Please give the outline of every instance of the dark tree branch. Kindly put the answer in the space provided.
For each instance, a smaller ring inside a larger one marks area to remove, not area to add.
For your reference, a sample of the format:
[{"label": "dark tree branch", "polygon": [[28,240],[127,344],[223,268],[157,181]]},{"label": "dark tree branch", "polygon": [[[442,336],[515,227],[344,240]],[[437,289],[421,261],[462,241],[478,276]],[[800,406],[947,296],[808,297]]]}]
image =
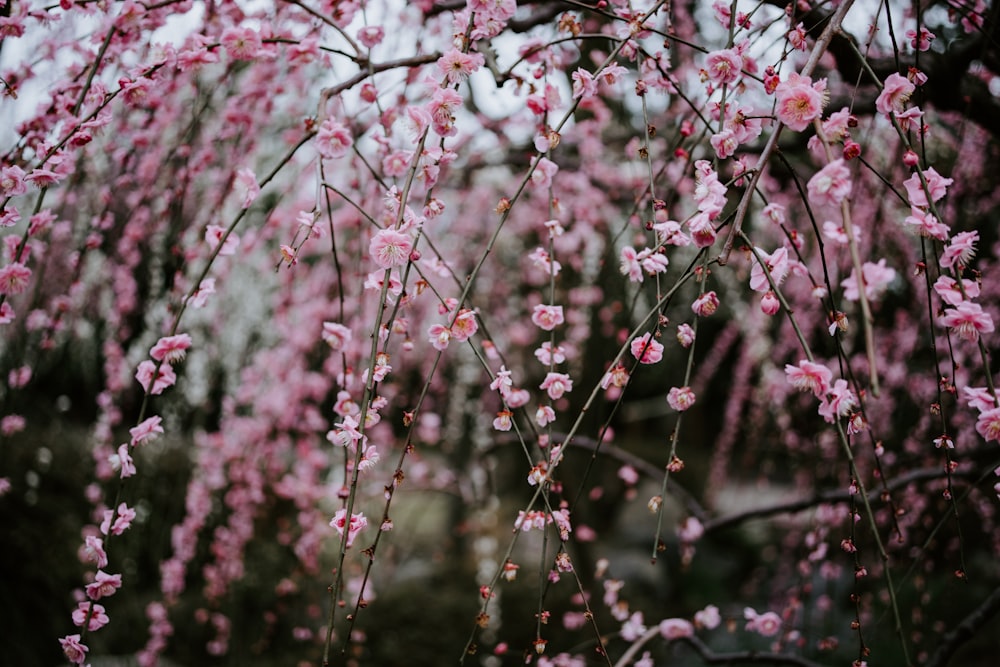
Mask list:
[{"label": "dark tree branch", "polygon": [[988,621],[1000,611],[1000,588],[997,588],[983,603],[964,618],[960,624],[942,637],[940,645],[925,665],[925,667],[946,667],[953,656],[962,645],[974,637],[985,626]]},{"label": "dark tree branch", "polygon": [[686,643],[696,651],[705,664],[722,664],[726,665],[745,664],[790,665],[796,667],[823,667],[822,665],[802,657],[786,654],[768,652],[746,651],[723,653],[717,653],[713,651],[695,635],[674,640],[680,643]]}]

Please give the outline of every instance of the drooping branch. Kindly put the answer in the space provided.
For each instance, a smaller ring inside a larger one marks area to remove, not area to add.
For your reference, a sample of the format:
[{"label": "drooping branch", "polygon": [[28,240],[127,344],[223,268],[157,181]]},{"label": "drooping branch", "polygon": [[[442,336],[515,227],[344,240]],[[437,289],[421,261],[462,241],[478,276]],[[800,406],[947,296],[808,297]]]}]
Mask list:
[{"label": "drooping branch", "polygon": [[960,647],[975,636],[990,620],[1000,612],[1000,588],[996,588],[986,600],[970,613],[953,629],[942,637],[939,647],[925,664],[925,667],[945,667]]}]

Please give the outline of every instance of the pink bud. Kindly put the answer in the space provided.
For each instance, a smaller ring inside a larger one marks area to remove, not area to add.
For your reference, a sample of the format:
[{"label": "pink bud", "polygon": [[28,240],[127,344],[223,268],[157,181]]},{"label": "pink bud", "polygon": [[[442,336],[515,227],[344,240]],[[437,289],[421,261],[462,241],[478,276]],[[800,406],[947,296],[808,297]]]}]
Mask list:
[{"label": "pink bud", "polygon": [[775,292],[768,290],[762,298],[760,305],[762,312],[769,316],[775,315],[780,310],[780,302],[774,293]]}]

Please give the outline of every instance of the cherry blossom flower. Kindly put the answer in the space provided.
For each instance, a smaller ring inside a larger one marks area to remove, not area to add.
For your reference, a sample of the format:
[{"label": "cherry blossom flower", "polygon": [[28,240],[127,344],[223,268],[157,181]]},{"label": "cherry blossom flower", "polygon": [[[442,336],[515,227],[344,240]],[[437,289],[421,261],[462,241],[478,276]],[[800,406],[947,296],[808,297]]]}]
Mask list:
[{"label": "cherry blossom flower", "polygon": [[96,564],[99,569],[107,566],[108,560],[106,552],[103,546],[103,540],[95,535],[88,535],[85,540],[84,544],[80,550],[79,557],[82,562],[92,562]]},{"label": "cherry blossom flower", "polygon": [[735,83],[741,75],[743,67],[743,59],[737,49],[732,48],[710,52],[706,57],[704,70],[710,80],[719,85]]},{"label": "cherry blossom flower", "polygon": [[450,137],[458,133],[455,124],[455,111],[463,105],[463,99],[455,90],[446,87],[437,89],[433,94],[428,109],[434,131],[441,137]]},{"label": "cherry blossom flower", "polygon": [[193,293],[188,301],[188,305],[196,309],[203,308],[207,303],[208,295],[215,293],[215,278],[207,278],[200,283],[198,289]]},{"label": "cherry blossom flower", "polygon": [[349,328],[341,324],[328,321],[324,321],[323,326],[322,339],[335,351],[344,349],[352,340],[352,333]]},{"label": "cherry blossom flower", "polygon": [[[947,193],[947,189],[954,181],[950,178],[943,177],[932,167],[922,172],[927,184],[927,190],[931,196],[931,201],[936,202],[943,198]],[[919,174],[915,173],[903,183],[911,207],[926,207],[930,205]]]},{"label": "cherry blossom flower", "polygon": [[978,231],[969,231],[955,234],[952,238],[950,243],[944,250],[940,259],[940,266],[948,268],[967,267],[975,256],[977,251],[976,245],[979,240],[979,235]]},{"label": "cherry blossom flower", "polygon": [[1000,441],[1000,408],[994,407],[979,414],[976,424],[976,431],[987,441]]},{"label": "cherry blossom flower", "polygon": [[372,49],[383,41],[386,32],[382,26],[364,26],[358,30],[357,36],[359,41],[368,49]]},{"label": "cherry blossom flower", "polygon": [[817,172],[808,182],[807,188],[810,201],[815,205],[830,205],[837,206],[852,193],[852,183],[849,169],[842,158],[837,158]]},{"label": "cherry blossom flower", "polygon": [[690,387],[672,387],[668,392],[666,400],[669,406],[673,409],[679,412],[685,411],[692,407],[696,400],[696,396]]},{"label": "cherry blossom flower", "polygon": [[189,348],[192,342],[190,336],[185,333],[160,338],[150,351],[150,356],[157,361],[162,361],[168,364],[173,364],[184,359]]},{"label": "cherry blossom flower", "polygon": [[709,630],[713,630],[721,624],[721,616],[718,608],[714,605],[708,605],[702,610],[696,612],[694,616],[695,624],[699,627]]},{"label": "cherry blossom flower", "polygon": [[382,269],[388,269],[392,267],[405,265],[408,261],[413,248],[413,243],[411,237],[392,228],[381,230],[374,235],[370,242],[369,253],[373,261]]},{"label": "cherry blossom flower", "polygon": [[557,345],[553,348],[549,341],[545,341],[534,352],[535,357],[544,365],[548,366],[565,362],[566,358],[564,349],[561,345]]},{"label": "cherry blossom flower", "polygon": [[502,397],[506,398],[510,393],[513,387],[512,373],[504,366],[502,366],[489,386],[490,390],[497,391]]},{"label": "cherry blossom flower", "polygon": [[25,173],[21,167],[14,165],[8,166],[0,167],[0,197],[13,197],[27,193],[27,186],[25,182]]},{"label": "cherry blossom flower", "polygon": [[[889,284],[896,278],[896,270],[886,266],[886,261],[883,257],[877,264],[870,262],[865,262],[862,267],[862,274],[865,285],[865,294],[868,300],[876,301],[883,295]],[[857,301],[859,297],[859,291],[856,274],[853,270],[851,275],[842,281],[841,285],[844,289],[844,298],[850,301]]]},{"label": "cherry blossom flower", "polygon": [[876,101],[876,109],[882,115],[897,114],[903,111],[903,107],[915,89],[914,84],[904,77],[897,73],[892,73],[887,77],[882,90]]},{"label": "cherry blossom flower", "polygon": [[120,471],[120,478],[123,479],[136,475],[136,468],[133,460],[129,453],[129,445],[126,443],[119,446],[116,454],[112,456],[112,467]]},{"label": "cherry blossom flower", "polygon": [[859,406],[857,397],[846,381],[842,379],[837,379],[826,395],[822,395],[818,413],[829,423],[834,423],[838,417],[846,417]]},{"label": "cherry blossom flower", "polygon": [[987,387],[962,387],[963,398],[968,406],[977,410],[984,412],[999,407],[993,395]]},{"label": "cherry blossom flower", "polygon": [[633,356],[642,364],[655,364],[662,360],[663,354],[663,345],[651,337],[651,333],[647,333],[640,337],[634,338],[631,342],[630,348]]},{"label": "cherry blossom flower", "polygon": [[694,342],[696,337],[693,329],[690,325],[683,323],[678,326],[676,337],[679,343],[685,349],[689,348]]},{"label": "cherry blossom flower", "polygon": [[227,233],[226,228],[216,225],[208,225],[206,229],[205,240],[211,250],[216,250],[222,244],[221,249],[217,252],[221,256],[229,256],[234,255],[240,243],[239,237],[234,233]]},{"label": "cherry blossom flower", "polygon": [[801,391],[809,391],[822,400],[829,390],[832,373],[827,367],[807,360],[800,360],[797,365],[785,365],[786,378],[791,385]]},{"label": "cherry blossom flower", "polygon": [[86,623],[88,631],[94,631],[98,630],[109,622],[109,618],[103,605],[98,604],[86,601],[80,601],[77,608],[72,614],[73,623],[78,626],[82,626]]},{"label": "cherry blossom flower", "polygon": [[88,646],[81,643],[81,634],[72,634],[59,639],[64,654],[69,662],[76,664],[83,664],[86,659],[86,654],[89,650]]},{"label": "cherry blossom flower", "polygon": [[467,340],[478,331],[478,324],[475,311],[468,309],[461,309],[458,314],[451,328],[451,334],[454,339],[462,343]]},{"label": "cherry blossom flower", "polygon": [[[108,536],[109,528],[112,535],[120,535],[129,528],[136,515],[135,510],[127,506],[123,501],[118,507],[117,512],[110,510],[105,510],[104,515],[104,519],[100,527],[101,533]],[[115,520],[113,525],[111,524],[112,516]]]},{"label": "cherry blossom flower", "polygon": [[531,182],[534,187],[540,189],[548,189],[552,184],[553,179],[558,170],[558,166],[546,157],[538,157],[532,160],[534,167],[531,174]]},{"label": "cherry blossom flower", "polygon": [[341,158],[348,153],[353,143],[353,139],[349,130],[335,118],[329,117],[324,120],[320,126],[315,140],[318,153],[324,158],[331,159]]},{"label": "cherry blossom flower", "polygon": [[21,263],[17,262],[13,262],[0,269],[0,294],[9,295],[16,295],[22,293],[27,287],[32,271]]},{"label": "cherry blossom flower", "polygon": [[456,49],[451,49],[438,59],[437,66],[440,72],[444,75],[448,85],[453,86],[461,83],[472,73],[484,65],[484,56],[479,53],[464,53]]},{"label": "cherry blossom flower", "polygon": [[562,397],[565,393],[571,392],[573,387],[573,381],[568,375],[563,373],[549,372],[539,387],[540,389],[545,390],[552,400],[557,400]]},{"label": "cherry blossom flower", "polygon": [[787,247],[782,246],[770,254],[757,247],[756,254],[752,256],[752,266],[749,286],[753,291],[764,292],[770,290],[771,286],[763,269],[757,258],[758,254],[763,260],[774,284],[780,285],[788,274],[790,267]]},{"label": "cherry blossom flower", "polygon": [[679,618],[669,618],[661,621],[658,626],[658,630],[661,637],[667,641],[671,641],[687,637],[692,637],[694,634],[694,627],[689,621]]},{"label": "cherry blossom flower", "polygon": [[539,406],[536,411],[535,417],[538,425],[544,427],[556,420],[556,414],[552,407],[548,406]]},{"label": "cherry blossom flower", "polygon": [[368,524],[367,520],[363,513],[352,513],[349,524],[346,519],[347,509],[340,509],[335,514],[329,525],[334,527],[341,536],[343,536],[346,528],[347,532],[347,539],[346,543],[347,549],[351,547],[356,537]]},{"label": "cherry blossom flower", "polygon": [[[85,587],[86,594],[88,598],[95,601],[112,595],[121,587],[122,583],[121,574],[108,574],[99,569],[95,575],[95,580]],[[103,553],[103,546],[100,551]],[[106,561],[106,554],[104,557]]]},{"label": "cherry blossom flower", "polygon": [[243,209],[249,208],[259,195],[260,189],[254,172],[248,168],[243,168],[237,171],[235,179],[236,189],[240,197],[241,205]]},{"label": "cherry blossom flower", "polygon": [[931,213],[918,208],[912,208],[910,215],[905,218],[904,223],[915,227],[918,234],[926,237],[933,238],[940,241],[946,241],[949,234],[949,227],[940,221]]},{"label": "cherry blossom flower", "polygon": [[173,386],[176,382],[176,374],[170,365],[166,363],[158,363],[148,360],[139,363],[135,376],[136,379],[146,392],[152,395],[159,395],[167,388]]},{"label": "cherry blossom flower", "polygon": [[769,316],[774,316],[780,309],[781,305],[780,301],[774,292],[769,289],[762,297],[760,303],[761,312]]},{"label": "cherry blossom flower", "polygon": [[428,329],[428,340],[434,348],[439,351],[444,351],[449,346],[452,336],[452,331],[447,327],[439,323],[431,325]]},{"label": "cherry blossom flower", "polygon": [[629,380],[629,374],[627,370],[623,365],[619,363],[607,371],[602,378],[600,385],[605,390],[612,386],[619,389],[624,388],[627,384]]},{"label": "cherry blossom flower", "polygon": [[710,316],[716,312],[720,303],[718,297],[714,291],[709,291],[698,297],[692,304],[692,311],[697,315],[703,317]]},{"label": "cherry blossom flower", "polygon": [[538,304],[534,307],[531,319],[534,324],[545,331],[551,331],[564,322],[563,306],[558,306]]},{"label": "cherry blossom flower", "polygon": [[816,118],[821,114],[825,101],[825,80],[813,83],[810,78],[792,73],[787,80],[778,84],[775,92],[777,104],[777,114],[778,120],[793,130],[799,132],[805,129]]},{"label": "cherry blossom flower", "polygon": [[638,639],[645,633],[647,629],[643,622],[643,615],[641,611],[637,611],[632,613],[622,625],[620,632],[621,637],[626,641],[632,642]]},{"label": "cherry blossom flower", "polygon": [[256,58],[262,47],[262,39],[258,32],[249,28],[230,27],[225,30],[219,40],[230,56],[239,60],[252,60]]},{"label": "cherry blossom flower", "polygon": [[500,431],[510,431],[513,425],[512,420],[513,415],[511,411],[506,409],[497,413],[496,417],[493,421],[493,429]]},{"label": "cherry blossom flower", "polygon": [[926,51],[930,49],[930,44],[936,36],[925,27],[921,25],[919,31],[912,29],[907,30],[905,35],[910,41],[911,48],[918,51]]},{"label": "cherry blossom flower", "polygon": [[571,77],[573,82],[572,87],[572,95],[574,99],[587,99],[597,94],[597,83],[591,73],[581,68],[577,68],[577,70],[572,73]]},{"label": "cherry blossom flower", "polygon": [[979,304],[963,301],[951,309],[947,310],[940,320],[942,325],[951,328],[956,335],[965,340],[972,342],[977,342],[981,334],[994,332],[994,324],[992,318],[988,313],[984,312]]},{"label": "cherry blossom flower", "polygon": [[979,296],[980,290],[979,284],[976,280],[963,279],[961,290],[955,278],[945,275],[940,275],[933,285],[934,290],[942,299],[946,304],[955,306],[968,299],[973,299]]},{"label": "cherry blossom flower", "polygon": [[766,637],[772,637],[776,635],[780,632],[782,624],[780,616],[774,612],[768,612],[759,615],[750,607],[744,609],[744,617],[747,621],[745,628],[748,631],[755,632]]}]

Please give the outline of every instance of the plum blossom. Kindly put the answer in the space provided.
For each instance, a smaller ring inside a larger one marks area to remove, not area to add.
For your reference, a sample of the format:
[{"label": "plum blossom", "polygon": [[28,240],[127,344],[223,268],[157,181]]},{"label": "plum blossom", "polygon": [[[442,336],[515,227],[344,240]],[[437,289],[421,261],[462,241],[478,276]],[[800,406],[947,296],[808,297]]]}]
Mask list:
[{"label": "plum blossom", "polygon": [[496,430],[505,432],[511,430],[513,424],[512,419],[513,415],[511,411],[506,409],[497,413],[496,417],[493,421],[493,428]]},{"label": "plum blossom", "polygon": [[703,317],[710,316],[716,312],[720,303],[718,296],[714,291],[709,291],[698,297],[692,304],[692,311],[697,315]]},{"label": "plum blossom", "polygon": [[987,441],[1000,441],[1000,408],[992,408],[981,412],[976,423],[976,431]]},{"label": "plum blossom", "polygon": [[636,611],[630,615],[628,619],[622,625],[620,633],[622,638],[626,641],[632,642],[640,638],[645,633],[647,629],[643,622],[643,615],[641,611]]},{"label": "plum blossom", "polygon": [[834,423],[838,417],[847,417],[859,404],[857,397],[846,381],[838,378],[827,394],[822,397],[819,408],[819,414],[829,423]]},{"label": "plum blossom", "polygon": [[557,345],[553,348],[549,341],[545,341],[534,352],[535,357],[545,366],[549,366],[553,364],[560,364],[566,361],[565,350],[561,345]]},{"label": "plum blossom", "polygon": [[946,241],[949,234],[949,227],[940,221],[931,213],[918,208],[912,208],[910,215],[905,218],[904,224],[910,225],[916,228],[917,233],[922,236],[933,238],[940,241]]},{"label": "plum blossom", "polygon": [[73,611],[72,616],[74,624],[82,627],[86,623],[88,631],[94,631],[98,630],[109,622],[109,618],[103,605],[98,604],[86,601],[80,601],[78,605],[77,609]]},{"label": "plum blossom", "polygon": [[810,201],[816,205],[831,205],[838,206],[847,197],[851,194],[852,184],[850,173],[843,158],[838,158],[825,166],[808,181],[807,188]]},{"label": "plum blossom", "polygon": [[876,108],[879,113],[884,115],[897,114],[903,111],[903,107],[915,89],[914,84],[904,77],[897,73],[892,73],[887,77],[882,90],[876,101]]},{"label": "plum blossom", "polygon": [[484,56],[479,53],[465,53],[453,48],[438,59],[437,66],[441,74],[445,76],[448,85],[452,86],[461,83],[472,73],[484,65]]},{"label": "plum blossom", "polygon": [[541,406],[537,408],[535,416],[537,422],[540,426],[544,427],[556,420],[556,414],[552,407],[548,406]]},{"label": "plum blossom", "polygon": [[240,195],[241,207],[245,209],[250,207],[259,195],[260,189],[254,172],[248,168],[243,168],[237,171],[235,179],[237,193]]},{"label": "plum blossom", "polygon": [[951,309],[947,310],[940,320],[941,325],[951,328],[954,333],[963,339],[972,342],[977,342],[981,334],[994,332],[994,324],[991,316],[983,310],[979,304],[963,301]]},{"label": "plum blossom", "polygon": [[572,74],[572,95],[574,99],[586,99],[594,96],[598,93],[597,86],[597,82],[594,78],[591,73],[581,68],[577,68]]},{"label": "plum blossom", "polygon": [[752,256],[752,264],[750,282],[750,289],[759,292],[765,292],[772,289],[763,268],[757,258],[758,254],[763,260],[774,284],[780,285],[788,274],[790,267],[787,247],[782,246],[770,254],[759,248],[756,249],[756,254]]},{"label": "plum blossom", "polygon": [[533,169],[531,173],[531,182],[533,186],[539,189],[545,189],[551,187],[553,178],[558,171],[558,166],[546,157],[539,157],[533,160]]},{"label": "plum blossom", "polygon": [[940,266],[948,268],[967,267],[976,254],[977,250],[976,245],[979,240],[979,235],[978,231],[970,231],[968,232],[961,232],[953,236],[950,243],[944,250],[940,259]]},{"label": "plum blossom", "polygon": [[251,60],[255,59],[263,46],[261,36],[257,31],[248,28],[230,27],[225,30],[220,39],[222,45],[232,58],[239,60]]},{"label": "plum blossom", "polygon": [[22,293],[25,289],[32,274],[32,271],[21,263],[13,262],[0,269],[0,294],[9,295],[14,295]]},{"label": "plum blossom", "polygon": [[352,339],[352,333],[349,328],[341,324],[328,321],[324,321],[323,326],[322,339],[329,345],[332,350],[342,350]]},{"label": "plum blossom", "polygon": [[120,477],[123,479],[136,475],[136,468],[133,460],[129,452],[129,445],[126,443],[119,446],[116,454],[112,456],[112,466],[120,471]]},{"label": "plum blossom", "polygon": [[88,646],[81,643],[81,634],[68,635],[59,639],[64,654],[69,661],[74,664],[82,664],[86,659],[86,654],[89,650]]},{"label": "plum blossom", "polygon": [[446,87],[436,89],[429,104],[428,109],[433,129],[440,137],[450,137],[458,133],[455,124],[455,112],[464,103],[461,95],[451,88]]},{"label": "plum blossom", "polygon": [[[122,583],[121,574],[109,574],[99,569],[96,574],[94,581],[89,584],[85,587],[85,591],[88,598],[95,601],[112,595],[121,587]],[[100,551],[103,553],[103,546]]]},{"label": "plum blossom", "polygon": [[349,524],[346,519],[347,511],[345,508],[337,511],[330,522],[330,526],[334,527],[342,537],[347,528],[347,540],[346,545],[349,549],[357,536],[368,524],[367,520],[363,513],[352,513]]},{"label": "plum blossom", "polygon": [[651,337],[651,333],[647,333],[640,337],[634,338],[631,343],[630,347],[632,355],[642,364],[655,364],[662,360],[663,354],[663,345]]},{"label": "plum blossom", "polygon": [[659,623],[658,628],[660,634],[663,639],[670,641],[686,637],[690,637],[694,635],[694,627],[689,621],[679,618],[669,618],[664,620]]},{"label": "plum blossom", "polygon": [[925,27],[921,25],[919,31],[912,29],[907,30],[905,35],[910,41],[911,48],[918,51],[926,51],[930,49],[930,45],[936,36]]},{"label": "plum blossom", "polygon": [[191,337],[185,333],[160,338],[150,351],[150,356],[157,361],[162,361],[168,364],[172,364],[180,361],[185,358],[187,349],[192,345]]},{"label": "plum blossom", "polygon": [[961,290],[955,278],[945,275],[940,275],[933,285],[934,290],[942,299],[946,304],[954,306],[968,299],[973,299],[979,296],[980,290],[979,284],[976,280],[963,279],[961,285]]},{"label": "plum blossom", "polygon": [[774,612],[767,612],[763,614],[759,614],[750,607],[744,609],[744,617],[747,621],[745,628],[748,631],[755,632],[765,637],[772,637],[776,635],[780,632],[782,624],[780,616]]},{"label": "plum blossom", "polygon": [[318,153],[324,158],[333,159],[345,156],[353,145],[353,140],[349,130],[335,118],[328,117],[321,124],[315,139]]},{"label": "plum blossom", "polygon": [[13,197],[27,193],[27,186],[25,182],[25,173],[21,167],[14,165],[8,166],[0,167],[0,196],[5,197]]},{"label": "plum blossom", "polygon": [[434,348],[439,351],[444,351],[449,346],[452,336],[452,331],[447,327],[439,323],[431,325],[428,329],[428,340]]},{"label": "plum blossom", "polygon": [[135,376],[136,379],[146,392],[152,395],[159,395],[167,388],[173,386],[176,382],[176,374],[170,365],[164,362],[154,362],[149,360],[145,360],[139,364]]},{"label": "plum blossom", "polygon": [[[883,257],[877,264],[870,262],[865,262],[862,267],[862,275],[865,286],[865,295],[871,302],[879,299],[896,276],[896,270],[886,266],[886,261]],[[857,280],[856,272],[852,271],[851,275],[842,281],[841,285],[844,289],[844,298],[850,301],[857,301],[860,295]]]},{"label": "plum blossom", "polygon": [[205,240],[211,250],[214,251],[219,247],[218,255],[223,256],[230,256],[234,255],[240,243],[240,239],[235,233],[227,232],[226,228],[216,225],[208,225],[206,229]]},{"label": "plum blossom", "polygon": [[819,398],[823,399],[829,390],[832,373],[827,367],[807,360],[800,360],[797,365],[785,365],[786,378],[791,385],[800,391],[810,391]]},{"label": "plum blossom", "polygon": [[564,322],[563,306],[558,306],[538,304],[534,307],[531,319],[534,324],[545,331],[551,331]]},{"label": "plum blossom", "polygon": [[86,562],[92,562],[96,564],[98,568],[106,567],[108,563],[108,558],[105,550],[103,546],[103,540],[95,535],[88,535],[83,546],[81,547],[80,556],[81,561]]},{"label": "plum blossom", "polygon": [[805,129],[815,118],[819,117],[825,104],[826,88],[826,79],[813,83],[810,78],[792,73],[787,80],[778,84],[775,90],[778,120],[793,130],[799,132]]},{"label": "plum blossom", "polygon": [[714,605],[708,605],[703,609],[695,613],[694,618],[696,626],[710,630],[714,629],[721,624],[721,616],[718,608]]},{"label": "plum blossom", "polygon": [[[109,510],[105,510],[104,515],[104,519],[100,526],[101,534],[108,535],[109,528],[112,535],[120,535],[131,526],[131,522],[136,518],[136,511],[123,502],[119,504],[117,511]],[[111,524],[112,517],[114,517],[114,525]]]},{"label": "plum blossom", "polygon": [[686,349],[690,347],[694,343],[696,336],[692,327],[686,323],[682,323],[678,327],[676,336],[679,344]]},{"label": "plum blossom", "polygon": [[710,80],[721,85],[734,83],[739,79],[743,66],[743,59],[738,50],[733,48],[710,52],[706,57],[704,70]]},{"label": "plum blossom", "polygon": [[563,373],[549,372],[538,388],[545,390],[552,400],[557,400],[562,397],[565,393],[571,392],[573,387],[573,381],[568,375]]},{"label": "plum blossom", "polygon": [[936,202],[943,198],[947,193],[947,188],[954,183],[953,179],[942,176],[932,167],[922,172],[924,179],[927,183],[927,192],[925,191],[919,174],[915,173],[903,183],[911,207],[925,207],[929,206],[926,192],[930,193],[931,201]]},{"label": "plum blossom", "polygon": [[395,229],[390,228],[381,230],[374,235],[369,244],[369,253],[373,261],[382,269],[388,269],[392,267],[405,265],[408,261],[413,248],[413,243],[410,236]]},{"label": "plum blossom", "polygon": [[690,387],[672,387],[668,392],[666,400],[669,406],[676,411],[681,412],[688,410],[696,402],[696,396]]}]

